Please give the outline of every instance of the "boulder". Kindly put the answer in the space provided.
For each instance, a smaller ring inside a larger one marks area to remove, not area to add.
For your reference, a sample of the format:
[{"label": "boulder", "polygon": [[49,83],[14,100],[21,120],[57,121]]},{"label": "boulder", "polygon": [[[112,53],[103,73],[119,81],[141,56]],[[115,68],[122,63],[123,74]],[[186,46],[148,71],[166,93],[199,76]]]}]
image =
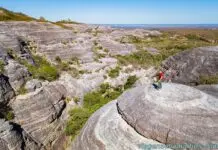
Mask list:
[{"label": "boulder", "polygon": [[34,138],[34,140],[48,147],[51,146],[52,142],[58,138],[63,132],[64,121],[62,122],[60,118],[64,109],[66,104],[65,103],[66,91],[65,87],[61,84],[57,82],[53,82],[47,84],[33,92],[29,93],[25,95],[21,95],[16,98],[11,105],[14,111],[15,117],[14,121],[18,124],[20,124],[23,129],[30,135]]},{"label": "boulder", "polygon": [[17,125],[13,123],[11,123],[2,119],[0,119],[0,146],[1,150],[37,150],[43,149],[42,145],[41,145],[36,142],[24,131]]},{"label": "boulder", "polygon": [[129,125],[122,118],[119,114],[117,110],[116,101],[112,101],[100,109],[92,115],[80,133],[80,134],[74,142],[72,146],[72,150],[128,150],[140,150],[142,145],[154,144],[160,146],[158,147],[165,146],[153,140],[145,138],[139,134]]},{"label": "boulder", "polygon": [[133,128],[140,134],[146,138],[152,139],[160,142],[166,144],[182,144],[186,143],[191,144],[216,144],[218,141],[217,131],[218,129],[218,102],[217,98],[209,95],[194,88],[188,86],[177,84],[164,83],[162,90],[156,90],[150,85],[138,87],[135,88],[126,92],[118,98],[117,106],[119,112],[124,120]]},{"label": "boulder", "polygon": [[0,61],[1,61],[5,64],[7,64],[7,52],[4,48],[0,46]]},{"label": "boulder", "polygon": [[14,91],[9,82],[9,81],[8,77],[2,74],[0,74],[0,104],[3,105],[1,104],[6,104],[8,103],[10,99],[12,99],[15,95]]},{"label": "boulder", "polygon": [[32,80],[26,82],[25,87],[25,89],[29,92],[33,92],[37,89],[41,87],[42,87],[42,85],[41,81],[40,81],[36,79],[32,79]]},{"label": "boulder", "polygon": [[9,77],[9,81],[11,85],[15,91],[19,90],[20,87],[24,85],[27,79],[30,75],[30,74],[26,67],[13,60],[9,60],[8,63],[9,64],[5,66],[5,74]]},{"label": "boulder", "polygon": [[218,73],[218,46],[214,46],[216,47],[206,47],[196,48],[192,50],[189,50],[181,52],[175,55],[170,57],[162,63],[163,68],[167,69],[168,70],[167,74],[169,74],[169,76],[173,77],[172,81],[175,82],[185,84],[194,85],[199,84],[200,75],[201,76],[203,76],[208,75],[206,76],[214,75]]}]

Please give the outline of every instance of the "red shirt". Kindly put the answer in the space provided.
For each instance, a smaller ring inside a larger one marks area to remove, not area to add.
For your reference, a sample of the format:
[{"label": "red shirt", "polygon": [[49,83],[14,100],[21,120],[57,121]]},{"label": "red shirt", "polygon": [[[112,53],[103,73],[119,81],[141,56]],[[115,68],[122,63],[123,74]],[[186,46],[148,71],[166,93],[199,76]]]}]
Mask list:
[{"label": "red shirt", "polygon": [[164,73],[162,71],[161,74],[160,72],[158,76],[160,81],[162,79],[164,78]]}]

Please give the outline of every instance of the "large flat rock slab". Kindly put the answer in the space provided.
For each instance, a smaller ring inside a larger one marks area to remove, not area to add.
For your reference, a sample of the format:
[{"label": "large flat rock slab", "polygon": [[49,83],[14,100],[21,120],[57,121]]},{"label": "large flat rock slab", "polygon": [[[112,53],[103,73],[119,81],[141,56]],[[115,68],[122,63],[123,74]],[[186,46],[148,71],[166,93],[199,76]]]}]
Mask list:
[{"label": "large flat rock slab", "polygon": [[188,86],[177,84],[164,83],[162,90],[156,90],[150,85],[138,87],[128,91],[118,98],[118,109],[122,116],[126,121],[129,124],[139,133],[145,137],[156,140],[162,143],[169,144],[182,144],[186,143],[195,144],[214,144],[218,142],[218,137],[217,133],[218,127],[218,99],[194,88]]},{"label": "large flat rock slab", "polygon": [[139,150],[141,144],[152,144],[159,145],[161,148],[161,144],[153,140],[145,138],[139,134],[130,126],[125,122],[119,114],[117,110],[116,101],[112,101],[103,107],[95,113],[91,117],[88,121],[72,146],[72,150]]}]

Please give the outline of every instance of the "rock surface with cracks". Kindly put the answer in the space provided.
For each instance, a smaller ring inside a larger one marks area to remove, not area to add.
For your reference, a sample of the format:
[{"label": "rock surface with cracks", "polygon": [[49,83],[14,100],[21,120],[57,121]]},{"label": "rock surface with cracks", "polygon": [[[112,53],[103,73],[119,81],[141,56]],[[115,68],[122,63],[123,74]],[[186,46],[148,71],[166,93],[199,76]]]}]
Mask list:
[{"label": "rock surface with cracks", "polygon": [[218,119],[217,115],[218,111],[218,102],[216,98],[201,91],[191,87],[183,85],[171,83],[164,83],[162,90],[156,90],[150,85],[143,85],[127,91],[123,94],[115,101],[111,102],[92,115],[75,141],[72,146],[72,150],[86,150],[90,149],[103,150],[127,150],[125,149],[133,150],[140,149],[139,144],[162,144],[159,148],[165,144],[182,144],[187,143],[192,144],[197,143],[205,145],[206,144],[213,144],[217,143],[218,139],[216,132],[218,128]]},{"label": "rock surface with cracks", "polygon": [[116,100],[109,103],[96,112],[88,121],[82,131],[80,135],[73,144],[72,149],[73,150],[128,150],[139,150],[141,144],[157,144],[161,147],[162,146],[164,146],[159,143],[153,140],[145,138],[139,134],[129,125],[125,122],[119,114],[117,110]]},{"label": "rock surface with cracks", "polygon": [[119,111],[124,119],[138,132],[145,137],[167,144],[179,144],[188,143],[192,144],[196,143],[203,144],[213,144],[217,143],[218,139],[217,133],[218,125],[218,102],[216,98],[194,88],[187,86],[178,84],[174,84],[164,83],[162,90],[155,90],[150,86],[138,87],[124,93],[118,100],[118,107]]}]

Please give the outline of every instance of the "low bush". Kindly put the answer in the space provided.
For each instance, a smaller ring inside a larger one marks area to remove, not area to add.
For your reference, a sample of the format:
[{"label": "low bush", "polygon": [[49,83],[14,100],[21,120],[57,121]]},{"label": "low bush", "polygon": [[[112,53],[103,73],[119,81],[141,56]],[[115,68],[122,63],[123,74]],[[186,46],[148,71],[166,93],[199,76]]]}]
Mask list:
[{"label": "low bush", "polygon": [[67,123],[66,129],[65,130],[67,135],[74,137],[77,135],[84,125],[85,123],[92,114],[101,107],[110,101],[115,99],[122,94],[122,91],[116,91],[116,89],[111,87],[108,83],[105,83],[101,85],[99,90],[93,92],[87,93],[84,97],[84,101],[83,108],[77,108],[70,111],[70,118]]},{"label": "low bush", "polygon": [[112,78],[115,78],[119,76],[120,70],[121,69],[118,65],[116,68],[112,69],[108,72],[108,76]]},{"label": "low bush", "polygon": [[138,78],[134,75],[135,76],[129,76],[126,83],[125,82],[124,89],[128,89],[132,87],[134,85]]},{"label": "low bush", "polygon": [[72,57],[69,62],[71,64],[75,64],[79,65],[79,59],[76,57]]},{"label": "low bush", "polygon": [[73,99],[76,104],[78,104],[80,100],[80,98],[78,97],[74,97]]},{"label": "low bush", "polygon": [[218,84],[218,74],[210,76],[200,76],[200,84]]},{"label": "low bush", "polygon": [[103,94],[111,87],[109,84],[110,83],[104,83],[100,85],[100,89],[99,92]]},{"label": "low bush", "polygon": [[62,61],[60,57],[58,55],[57,57],[56,55],[55,60],[57,63],[61,63]]},{"label": "low bush", "polygon": [[10,120],[14,119],[14,114],[11,107],[7,105],[0,103],[0,118],[7,119],[5,120]]},{"label": "low bush", "polygon": [[57,79],[59,75],[58,76],[57,70],[56,68],[49,65],[45,65],[41,66],[38,70],[38,71],[37,75],[34,75],[40,79],[45,80],[52,81]]},{"label": "low bush", "polygon": [[14,113],[11,111],[9,111],[9,113],[8,111],[5,119],[9,121],[14,119]]},{"label": "low bush", "polygon": [[51,81],[55,80],[59,77],[59,73],[55,66],[51,65],[46,59],[40,56],[36,55],[32,55],[35,63],[35,65],[29,64],[24,60],[22,60],[18,59],[19,62],[27,67],[29,71],[33,77],[33,78],[37,78],[38,79]]},{"label": "low bush", "polygon": [[72,109],[69,114],[70,114],[70,117],[68,121],[66,126],[65,131],[67,135],[72,137],[73,138],[78,134],[90,116],[91,114],[89,110],[82,108],[74,108],[76,109]]},{"label": "low bush", "polygon": [[23,86],[22,85],[18,91],[18,94],[23,95],[27,93],[27,89]]},{"label": "low bush", "polygon": [[4,67],[5,65],[3,61],[1,59],[0,61],[0,73],[3,73],[4,71]]},{"label": "low bush", "polygon": [[156,66],[160,64],[162,62],[163,58],[161,54],[153,55],[150,53],[144,50],[139,50],[141,51],[138,51],[129,55],[121,56],[117,56],[117,58],[121,64],[126,65],[131,64],[135,66],[139,66],[145,68],[151,66]]}]

